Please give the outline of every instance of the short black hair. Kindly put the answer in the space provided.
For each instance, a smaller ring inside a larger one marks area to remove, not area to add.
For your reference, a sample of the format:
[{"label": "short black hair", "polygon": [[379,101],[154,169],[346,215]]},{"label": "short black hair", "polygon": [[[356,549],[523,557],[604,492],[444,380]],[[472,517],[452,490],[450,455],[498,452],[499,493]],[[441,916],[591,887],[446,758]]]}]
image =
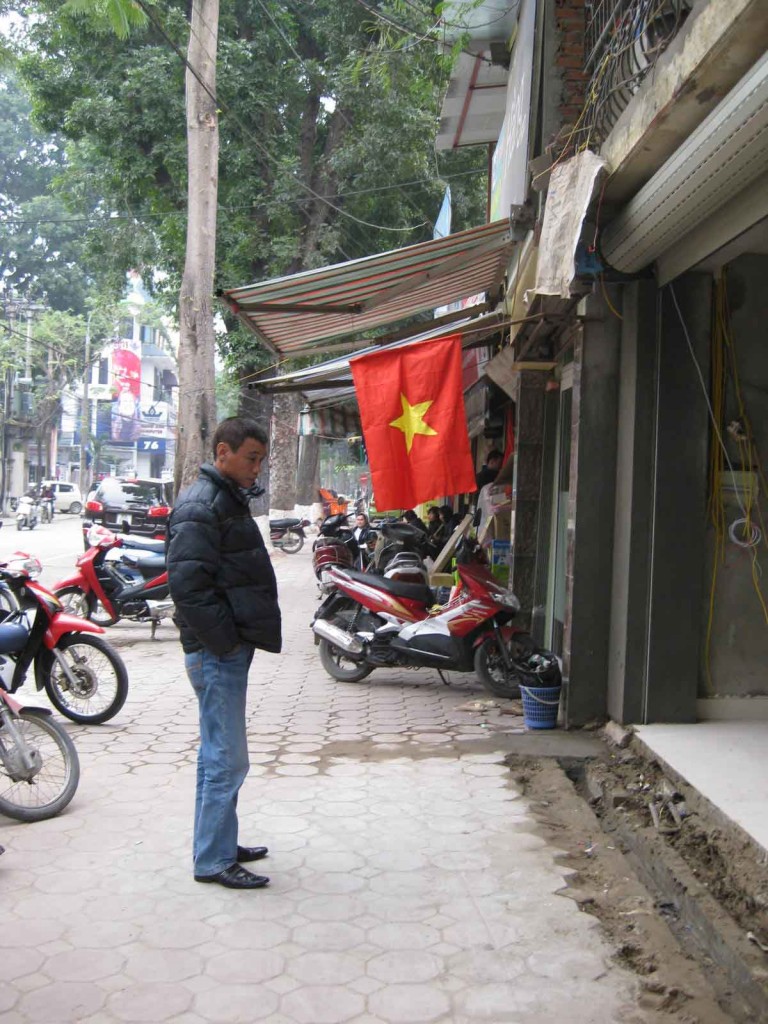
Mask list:
[{"label": "short black hair", "polygon": [[226,443],[232,451],[237,451],[248,438],[252,439],[268,446],[268,436],[265,430],[255,421],[249,418],[233,416],[223,420],[218,424],[213,437],[213,453],[215,459],[218,443]]},{"label": "short black hair", "polygon": [[503,452],[497,449],[493,449],[488,452],[486,459],[486,464],[492,460],[503,460],[504,457]]}]

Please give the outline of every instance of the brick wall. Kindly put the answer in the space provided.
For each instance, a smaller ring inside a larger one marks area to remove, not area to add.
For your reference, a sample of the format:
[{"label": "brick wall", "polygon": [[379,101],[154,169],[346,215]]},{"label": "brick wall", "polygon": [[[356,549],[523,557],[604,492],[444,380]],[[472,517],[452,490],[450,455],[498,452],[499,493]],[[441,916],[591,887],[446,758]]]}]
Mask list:
[{"label": "brick wall", "polygon": [[555,50],[554,63],[561,80],[561,94],[558,109],[561,119],[561,124],[575,124],[583,108],[588,76],[584,70],[585,26],[585,7],[584,0],[554,0]]}]

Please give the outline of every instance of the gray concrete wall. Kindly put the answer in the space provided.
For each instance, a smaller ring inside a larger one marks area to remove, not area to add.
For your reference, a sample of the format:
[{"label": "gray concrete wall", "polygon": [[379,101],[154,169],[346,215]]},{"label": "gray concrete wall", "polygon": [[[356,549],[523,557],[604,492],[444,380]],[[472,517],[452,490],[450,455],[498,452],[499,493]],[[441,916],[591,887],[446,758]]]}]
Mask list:
[{"label": "gray concrete wall", "polygon": [[[599,295],[592,295],[579,307],[585,318],[582,335],[575,343],[568,535],[568,610],[564,641],[565,723],[571,727],[604,718],[607,712],[607,684],[615,498],[620,322]],[[620,305],[619,289],[611,286],[611,303]]]},{"label": "gray concrete wall", "polygon": [[614,519],[614,549],[608,667],[608,712],[612,719],[623,723],[642,721],[649,620],[650,548],[655,447],[656,382],[657,290],[652,280],[632,282],[624,287],[618,416],[616,496]]},{"label": "gray concrete wall", "polygon": [[[701,696],[743,696],[768,694],[768,623],[753,578],[752,554],[726,539],[724,557],[718,564],[708,672],[705,649],[702,667],[700,692]],[[733,352],[737,363],[742,399],[751,424],[758,458],[744,466],[744,450],[724,432],[727,450],[735,470],[756,468],[760,460],[765,472],[768,458],[768,345],[765,340],[768,321],[768,256],[744,255],[727,268],[727,290],[731,319]],[[758,569],[756,575],[764,600],[768,603],[768,554],[765,540],[755,551],[763,576]],[[714,530],[710,527],[708,534],[708,570],[702,614],[705,625],[708,620],[714,549]],[[736,391],[730,382],[726,397],[726,424],[742,418]],[[743,515],[738,503],[732,495],[726,502],[726,521],[728,526]],[[759,503],[764,521],[768,520],[768,502],[763,494]],[[759,517],[756,510],[754,516],[759,526]]]}]

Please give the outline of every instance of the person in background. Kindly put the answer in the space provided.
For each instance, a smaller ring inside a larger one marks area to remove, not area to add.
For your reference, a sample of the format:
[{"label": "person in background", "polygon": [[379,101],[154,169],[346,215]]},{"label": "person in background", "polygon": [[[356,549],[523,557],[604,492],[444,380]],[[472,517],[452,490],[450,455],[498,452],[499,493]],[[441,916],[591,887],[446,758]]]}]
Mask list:
[{"label": "person in background", "polygon": [[425,533],[427,533],[427,526],[420,518],[412,508],[404,512],[402,517],[403,521],[421,530]]},{"label": "person in background", "polygon": [[55,498],[53,486],[51,484],[41,487],[40,498],[41,503],[47,503],[49,512],[49,517],[52,522],[54,514],[54,498]]},{"label": "person in background", "polygon": [[497,449],[493,449],[486,455],[486,461],[479,472],[476,477],[476,482],[478,490],[485,485],[494,481],[501,467],[503,460],[503,452]]},{"label": "person in background", "polygon": [[368,563],[373,552],[375,543],[378,536],[377,532],[371,527],[368,517],[365,513],[360,512],[356,514],[353,534],[361,553],[361,566],[364,568]]},{"label": "person in background", "polygon": [[447,538],[446,525],[441,516],[441,509],[437,506],[431,506],[427,511],[427,533],[430,540],[436,546],[441,547]]},{"label": "person in background", "polygon": [[265,858],[268,848],[238,845],[237,797],[249,769],[246,723],[246,696],[249,671],[256,647],[277,654],[281,649],[281,619],[274,571],[258,527],[250,514],[249,500],[267,452],[267,434],[252,420],[232,416],[218,424],[213,437],[214,462],[201,466],[198,479],[180,494],[168,525],[167,562],[170,593],[185,655],[185,668],[199,703],[200,745],[198,752],[193,851],[195,881],[237,889],[255,889],[268,885],[269,878],[249,872],[240,864]]},{"label": "person in background", "polygon": [[371,535],[376,536],[376,532],[370,527],[368,516],[364,513],[357,513],[355,519],[355,525],[353,532],[355,539],[359,545],[366,544]]}]

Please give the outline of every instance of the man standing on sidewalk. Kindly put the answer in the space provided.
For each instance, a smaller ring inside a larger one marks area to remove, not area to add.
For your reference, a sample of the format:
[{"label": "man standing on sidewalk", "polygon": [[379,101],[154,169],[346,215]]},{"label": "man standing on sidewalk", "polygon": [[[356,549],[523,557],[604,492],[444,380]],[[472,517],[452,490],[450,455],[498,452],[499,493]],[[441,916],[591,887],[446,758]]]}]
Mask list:
[{"label": "man standing on sidewalk", "polygon": [[202,465],[197,481],[181,493],[169,520],[167,561],[170,589],[185,655],[185,667],[199,702],[200,729],[193,848],[195,880],[238,889],[262,888],[269,880],[242,867],[240,863],[258,860],[267,855],[267,848],[238,846],[237,798],[249,768],[245,717],[248,671],[256,648],[278,653],[281,648],[281,619],[274,572],[261,534],[249,511],[249,497],[267,453],[267,434],[252,420],[232,416],[219,424],[213,438],[214,463]]}]

